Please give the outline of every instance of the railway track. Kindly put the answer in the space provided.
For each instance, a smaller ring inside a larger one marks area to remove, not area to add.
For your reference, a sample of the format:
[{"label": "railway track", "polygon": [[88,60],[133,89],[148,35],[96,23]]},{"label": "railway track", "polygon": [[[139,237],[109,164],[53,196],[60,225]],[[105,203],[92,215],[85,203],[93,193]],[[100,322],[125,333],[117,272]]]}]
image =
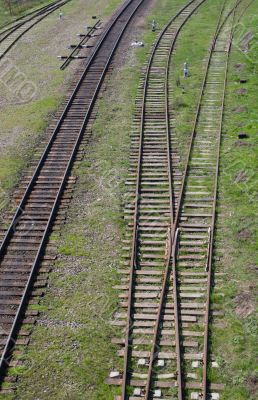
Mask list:
[{"label": "railway track", "polygon": [[59,0],[57,0],[41,7],[34,9],[15,19],[2,25],[0,28],[0,34],[1,34],[8,31],[10,29],[16,24],[21,22],[25,20],[34,14],[43,10],[47,7],[49,7],[49,6],[57,3],[61,1]]},{"label": "railway track", "polygon": [[[124,337],[114,337],[113,342],[121,346],[118,353],[123,359],[123,373],[112,371],[107,383],[121,386],[121,395],[116,400],[159,399],[219,399],[219,391],[223,389],[223,385],[208,381],[207,372],[215,365],[209,354],[209,339],[210,319],[221,314],[215,310],[211,310],[210,299],[212,287],[212,262],[221,133],[228,60],[232,37],[235,11],[240,1],[233,5],[226,1],[221,11],[209,55],[186,160],[179,160],[170,114],[171,109],[168,80],[170,63],[177,36],[186,21],[200,5],[202,1],[192,1],[172,20],[161,34],[154,48],[140,89],[143,94],[137,98],[137,109],[133,127],[130,175],[127,183],[129,190],[125,216],[128,222],[124,250],[124,268],[120,270],[123,282],[116,288],[122,291],[119,296],[121,311],[116,312],[114,324],[123,328]],[[217,274],[217,283],[221,277]],[[183,172],[180,168],[185,165]]]},{"label": "railway track", "polygon": [[18,20],[10,26],[6,28],[0,32],[0,61],[4,57],[17,42],[22,36],[37,24],[49,15],[64,5],[70,0],[60,0],[52,3],[37,10]]},{"label": "railway track", "polygon": [[107,71],[120,40],[131,20],[146,0],[127,0],[114,15],[100,37],[73,92],[70,97],[52,133],[49,141],[31,177],[27,179],[24,192],[17,209],[8,228],[5,232],[0,249],[0,284],[1,314],[0,349],[1,353],[0,364],[0,378],[3,379],[6,369],[11,361],[11,354],[14,349],[21,324],[26,318],[26,309],[39,264],[44,255],[44,251],[54,219],[57,214],[60,200],[69,176],[69,172],[86,127],[90,119],[93,107]]}]

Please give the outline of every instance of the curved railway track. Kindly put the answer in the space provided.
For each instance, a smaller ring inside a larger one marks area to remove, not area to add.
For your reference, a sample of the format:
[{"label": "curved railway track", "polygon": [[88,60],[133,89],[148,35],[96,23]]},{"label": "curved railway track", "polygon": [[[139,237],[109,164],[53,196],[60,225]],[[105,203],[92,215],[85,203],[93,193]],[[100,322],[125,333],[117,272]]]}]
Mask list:
[{"label": "curved railway track", "polygon": [[14,348],[20,325],[25,315],[26,308],[36,274],[39,263],[43,255],[53,221],[57,212],[60,199],[69,174],[70,168],[90,117],[96,99],[113,56],[121,38],[131,20],[146,0],[127,0],[113,17],[101,36],[58,122],[31,178],[27,182],[25,191],[10,225],[6,231],[0,249],[0,288],[1,314],[0,349],[1,353],[0,364],[0,378],[4,376],[5,369],[9,365],[11,353]]},{"label": "curved railway track", "polygon": [[9,27],[5,29],[0,32],[0,60],[5,56],[24,34],[49,15],[59,8],[66,4],[69,0],[60,0],[52,3],[37,10],[18,20]]},{"label": "curved railway track", "polygon": [[113,371],[108,380],[109,384],[121,385],[122,396],[117,396],[117,400],[158,399],[199,399],[218,398],[218,391],[224,388],[222,384],[208,382],[207,372],[212,366],[209,357],[209,319],[217,313],[209,307],[212,284],[212,261],[221,134],[228,59],[232,39],[235,11],[241,0],[234,5],[225,2],[221,10],[208,59],[183,174],[179,167],[183,165],[178,156],[171,120],[168,81],[170,63],[177,36],[186,21],[203,1],[192,1],[173,18],[159,37],[151,56],[141,87],[143,95],[137,98],[137,109],[132,136],[132,147],[130,176],[126,184],[130,187],[129,200],[125,210],[125,218],[129,221],[125,242],[124,267],[122,271],[122,284],[116,288],[123,291],[120,295],[122,311],[116,313],[113,324],[124,328],[124,338],[116,337],[113,342],[122,346],[118,353],[124,360],[123,374]]},{"label": "curved railway track", "polygon": [[45,8],[60,2],[60,0],[55,0],[57,1],[51,2],[48,4],[33,10],[7,23],[2,25],[0,28],[0,34],[7,32],[10,29],[16,24],[21,22],[23,21],[27,18],[45,9]]}]

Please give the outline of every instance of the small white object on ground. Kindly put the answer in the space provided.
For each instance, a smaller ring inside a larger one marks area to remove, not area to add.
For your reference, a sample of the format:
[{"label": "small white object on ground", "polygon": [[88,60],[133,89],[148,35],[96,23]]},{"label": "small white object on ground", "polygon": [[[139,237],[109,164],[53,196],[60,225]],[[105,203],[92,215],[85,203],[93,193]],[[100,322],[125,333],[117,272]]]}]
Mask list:
[{"label": "small white object on ground", "polygon": [[211,393],[211,399],[214,400],[219,400],[220,396],[219,397],[219,393]]},{"label": "small white object on ground", "polygon": [[137,41],[133,41],[131,44],[132,47],[144,47],[144,43],[142,42]]},{"label": "small white object on ground", "polygon": [[141,396],[141,389],[139,388],[135,388],[133,394],[135,396]]},{"label": "small white object on ground", "polygon": [[165,366],[165,362],[164,359],[159,359],[157,364],[159,368],[160,367],[164,367]]},{"label": "small white object on ground", "polygon": [[192,364],[192,368],[198,368],[199,366],[199,361],[193,361]]},{"label": "small white object on ground", "polygon": [[120,376],[120,372],[118,371],[111,371],[109,375],[110,378],[115,378]]},{"label": "small white object on ground", "polygon": [[212,367],[217,368],[219,367],[218,363],[215,361],[212,362]]},{"label": "small white object on ground", "polygon": [[160,389],[156,389],[154,392],[154,398],[160,398],[162,394]]},{"label": "small white object on ground", "polygon": [[188,372],[187,377],[194,379],[197,379],[197,374],[195,373],[189,373]]},{"label": "small white object on ground", "polygon": [[192,392],[191,395],[191,400],[199,400],[199,393],[195,392]]},{"label": "small white object on ground", "polygon": [[144,358],[140,358],[138,361],[138,365],[146,365],[146,360]]}]

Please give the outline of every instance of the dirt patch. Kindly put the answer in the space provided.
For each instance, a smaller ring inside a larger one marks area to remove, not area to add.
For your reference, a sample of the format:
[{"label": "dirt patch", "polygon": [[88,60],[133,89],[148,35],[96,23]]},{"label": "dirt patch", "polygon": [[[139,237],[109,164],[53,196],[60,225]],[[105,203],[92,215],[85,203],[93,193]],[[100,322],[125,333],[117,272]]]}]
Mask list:
[{"label": "dirt patch", "polygon": [[40,319],[39,319],[37,323],[41,326],[52,327],[56,328],[61,327],[68,327],[74,329],[83,328],[86,326],[83,324],[79,323],[75,321],[72,322],[68,321],[57,320],[45,317]]},{"label": "dirt patch", "polygon": [[258,390],[258,377],[253,375],[246,378],[245,382],[248,388],[248,390],[250,394],[253,398],[257,398]]},{"label": "dirt patch", "polygon": [[246,33],[246,34],[241,41],[240,45],[240,49],[244,52],[248,52],[250,43],[254,37],[254,36],[253,32],[250,31]]},{"label": "dirt patch", "polygon": [[243,88],[239,88],[241,89],[236,90],[236,94],[241,95],[243,95],[247,93],[247,89]]},{"label": "dirt patch", "polygon": [[241,239],[247,239],[251,238],[252,235],[250,231],[246,228],[242,229],[242,230],[238,232],[238,238]]},{"label": "dirt patch", "polygon": [[248,146],[248,148],[251,144],[241,140],[237,140],[235,143],[236,148],[237,147]]},{"label": "dirt patch", "polygon": [[241,121],[236,124],[238,125],[236,126],[241,127],[245,126],[245,122],[243,121]]},{"label": "dirt patch", "polygon": [[238,64],[234,64],[236,65],[234,66],[236,70],[241,71],[245,68],[245,64],[241,63],[236,63]]},{"label": "dirt patch", "polygon": [[[250,292],[243,292],[236,296],[235,302],[236,306],[235,311],[238,317],[243,318],[247,317],[248,316],[254,312],[255,308],[253,302],[252,296]],[[251,286],[250,289],[251,291]]]},{"label": "dirt patch", "polygon": [[249,268],[252,272],[257,273],[258,271],[258,265],[257,265],[253,264],[255,265],[250,265]]},{"label": "dirt patch", "polygon": [[247,107],[243,106],[239,106],[241,107],[234,108],[233,111],[235,113],[247,112]]},{"label": "dirt patch", "polygon": [[234,182],[236,183],[245,182],[247,178],[247,177],[244,171],[241,171],[237,173],[235,177],[235,181]]}]

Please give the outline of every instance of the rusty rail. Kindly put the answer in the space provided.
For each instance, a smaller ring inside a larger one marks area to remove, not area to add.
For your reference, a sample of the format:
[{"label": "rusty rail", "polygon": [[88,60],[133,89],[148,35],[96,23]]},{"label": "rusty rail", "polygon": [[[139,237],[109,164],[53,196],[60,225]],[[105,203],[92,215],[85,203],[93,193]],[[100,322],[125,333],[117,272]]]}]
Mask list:
[{"label": "rusty rail", "polygon": [[228,48],[226,65],[224,79],[223,97],[222,102],[221,109],[220,128],[218,133],[219,137],[217,152],[216,176],[214,192],[213,213],[212,217],[212,221],[209,238],[209,247],[208,262],[207,266],[208,272],[207,297],[205,320],[204,345],[203,370],[203,382],[202,380],[203,398],[206,399],[207,397],[207,371],[208,367],[209,345],[209,327],[210,305],[210,299],[212,279],[212,262],[214,242],[214,236],[216,217],[216,210],[218,187],[219,168],[220,162],[220,154],[221,144],[222,128],[226,88],[228,68],[229,54],[231,49],[231,45],[233,38],[233,33],[235,13],[238,6],[241,2],[241,0],[237,0],[235,6],[231,11],[228,16],[228,17],[233,14],[232,20],[233,19],[231,28],[229,48]]},{"label": "rusty rail", "polygon": [[69,55],[64,62],[60,67],[60,70],[64,70],[66,68],[73,58],[76,52],[80,50],[85,43],[91,38],[91,33],[95,31],[97,29],[99,29],[98,25],[100,22],[100,20],[98,20],[89,30],[85,35],[81,41],[77,44],[73,50]]},{"label": "rusty rail", "polygon": [[[172,53],[174,49],[177,38],[185,24],[196,11],[205,1],[205,0],[197,4],[197,5],[182,23],[178,29],[171,44],[166,67],[165,90],[166,123],[167,145],[167,152],[168,176],[170,191],[170,218],[171,218],[169,230],[169,248],[161,293],[160,298],[160,302],[155,325],[154,335],[151,353],[145,392],[145,399],[148,400],[150,394],[153,365],[155,357],[155,351],[157,344],[159,329],[161,318],[162,310],[164,306],[166,290],[171,270],[171,255],[173,257],[174,244],[173,244],[178,231],[174,229],[174,195],[172,165],[170,135],[169,100],[169,89],[168,85],[170,65]],[[182,400],[183,392],[182,380],[181,361],[180,336],[179,321],[179,309],[177,300],[178,296],[176,272],[175,269],[175,265],[173,262],[173,286],[174,308],[174,315],[176,338],[177,369],[176,373],[177,377],[178,400]],[[160,38],[166,31],[171,24],[181,12],[194,2],[190,2],[184,7],[178,13],[169,23],[162,32],[155,48],[154,47],[154,52],[159,44]]]},{"label": "rusty rail", "polygon": [[[35,248],[35,258],[33,253],[32,255],[33,260],[28,268],[28,277],[25,283],[19,298],[19,303],[8,332],[8,336],[4,340],[4,347],[1,351],[0,366],[1,379],[8,364],[8,359],[18,333],[20,320],[24,314],[35,275],[44,249],[46,244],[53,221],[58,209],[59,201],[63,192],[72,163],[88,122],[94,105],[105,76],[114,54],[123,35],[133,17],[145,0],[127,0],[119,10],[115,17],[107,27],[90,58],[58,122],[35,170],[28,184],[3,240],[0,247],[0,263],[3,268],[4,258],[8,252],[8,247],[14,234],[23,242],[22,231],[16,233],[16,225],[21,224],[22,218],[27,216],[26,209],[28,202],[34,203],[30,196],[37,185],[38,179],[47,160],[53,168],[48,174],[49,191],[53,177],[55,172],[58,177],[58,183],[57,187],[52,188],[54,195],[54,199],[49,200],[47,211],[47,217],[41,227],[40,241]],[[80,106],[80,120],[77,106],[72,107],[77,96],[84,90],[87,82],[86,92],[89,97],[89,88],[91,91],[88,104]],[[62,164],[61,174],[56,171],[55,163],[52,166],[52,153],[56,161],[56,148],[52,150],[54,145],[58,147],[62,157]],[[69,127],[74,136],[70,134],[65,141],[66,133],[62,131],[63,124]],[[74,116],[80,122],[80,126],[76,130],[73,127]],[[93,75],[93,83],[89,80],[85,79],[89,70]],[[112,39],[112,46],[110,49],[110,42],[109,33],[111,33]],[[54,141],[61,135],[61,140],[58,144]],[[46,201],[43,197],[41,200],[44,207]],[[66,155],[63,149],[66,144]],[[118,24],[120,19],[123,24]],[[105,43],[109,44],[105,49]],[[105,56],[105,62],[103,62],[103,56]],[[98,62],[98,55],[101,56]],[[50,162],[47,157],[51,158]]]},{"label": "rusty rail", "polygon": [[[122,387],[122,400],[127,400],[126,389],[128,377],[128,365],[130,346],[130,339],[131,325],[133,320],[132,315],[132,303],[134,279],[134,272],[137,267],[137,247],[138,237],[137,233],[139,200],[141,195],[141,165],[143,146],[143,136],[145,120],[145,102],[148,84],[150,70],[156,49],[158,48],[160,41],[162,37],[172,23],[190,4],[194,3],[195,0],[191,0],[172,18],[160,34],[154,47],[152,50],[148,64],[145,77],[141,116],[140,138],[137,169],[137,175],[135,195],[135,205],[132,240],[132,249],[130,265],[129,287],[126,331],[125,340],[124,361]],[[155,339],[158,333],[158,327],[162,309],[167,280],[169,273],[170,256],[167,263],[163,286],[162,290],[161,301],[159,308],[155,330]],[[167,150],[167,152],[169,159],[169,179],[171,191],[170,209],[171,215],[171,225],[173,225],[174,213],[174,209],[172,195],[173,190],[172,183],[172,176],[170,154],[170,144]],[[152,370],[156,340],[154,339],[151,355],[150,366],[148,373],[145,398],[148,399],[150,390]],[[169,130],[168,105],[166,101],[166,121],[168,140],[169,144]],[[174,42],[172,43],[170,54],[171,55],[174,44]],[[180,350],[178,347],[178,357],[180,357]],[[166,96],[168,96],[168,88],[166,88]],[[179,366],[178,376],[181,375]],[[177,38],[180,28],[176,35]],[[179,392],[181,391],[181,386],[180,385]],[[181,365],[181,361],[177,364]],[[167,72],[167,79],[168,77],[168,70]]]}]

